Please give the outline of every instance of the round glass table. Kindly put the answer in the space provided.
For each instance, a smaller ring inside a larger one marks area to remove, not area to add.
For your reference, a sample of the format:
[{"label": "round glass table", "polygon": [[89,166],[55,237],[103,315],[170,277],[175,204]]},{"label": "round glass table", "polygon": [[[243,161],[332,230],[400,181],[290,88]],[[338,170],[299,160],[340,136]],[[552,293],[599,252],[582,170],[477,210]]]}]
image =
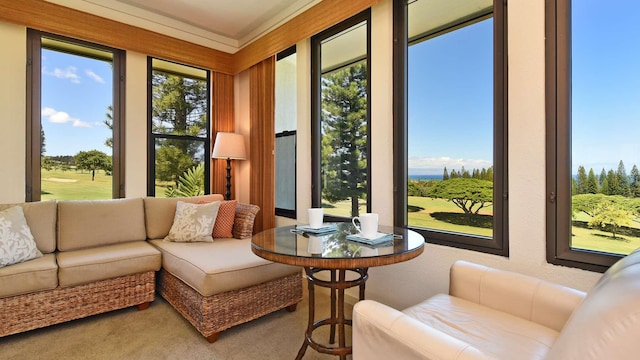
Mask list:
[{"label": "round glass table", "polygon": [[[409,229],[380,226],[379,233],[387,234],[382,242],[372,245],[352,239],[357,232],[351,223],[329,224],[331,228],[327,231],[320,231],[300,226],[290,226],[274,228],[260,232],[252,236],[252,251],[260,257],[276,262],[304,267],[309,288],[309,320],[303,344],[296,358],[301,360],[308,346],[319,352],[336,355],[343,359],[353,351],[346,343],[345,326],[351,326],[352,320],[345,318],[344,310],[345,289],[359,286],[359,299],[363,301],[365,292],[365,283],[368,278],[368,268],[392,264],[409,260],[418,256],[424,251],[424,238],[418,233]],[[331,311],[330,317],[315,322],[315,286],[329,288],[331,298]],[[328,346],[315,341],[312,336],[314,330],[322,326],[329,326],[329,344],[335,344],[336,328],[338,333],[338,345]],[[327,274],[319,277],[319,273]]]}]

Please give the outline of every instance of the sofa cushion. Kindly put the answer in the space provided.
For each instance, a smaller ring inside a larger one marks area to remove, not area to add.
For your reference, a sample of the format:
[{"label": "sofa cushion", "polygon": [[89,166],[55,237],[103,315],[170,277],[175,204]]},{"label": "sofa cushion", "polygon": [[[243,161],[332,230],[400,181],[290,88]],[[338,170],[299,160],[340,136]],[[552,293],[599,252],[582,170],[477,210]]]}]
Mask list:
[{"label": "sofa cushion", "polygon": [[40,257],[43,255],[38,249],[29,227],[24,216],[23,209],[19,206],[15,206],[8,209],[0,211],[0,268]]},{"label": "sofa cushion", "polygon": [[126,275],[159,270],[161,265],[161,253],[145,241],[132,242],[58,253],[57,258],[59,269],[59,286],[64,287],[88,283],[100,280],[108,279]]},{"label": "sofa cushion", "polygon": [[213,242],[212,233],[220,205],[219,201],[201,204],[195,204],[179,201],[177,201],[176,210],[173,223],[168,235],[164,239],[165,241],[184,242]]},{"label": "sofa cushion", "polygon": [[146,232],[144,224],[144,213],[143,200],[139,198],[131,198],[127,199],[93,200],[71,200],[58,202],[58,251],[70,251],[106,245],[142,240],[146,240]]},{"label": "sofa cushion", "polygon": [[438,294],[421,303],[404,310],[403,313],[437,330],[472,346],[481,352],[497,359],[510,359],[516,354],[523,359],[543,359],[554,343],[559,334],[557,331],[530,321],[462,299],[443,294]]},{"label": "sofa cushion", "polygon": [[146,237],[149,239],[162,239],[166,237],[173,223],[176,210],[176,205],[178,201],[182,201],[192,203],[197,203],[201,201],[211,202],[224,200],[223,196],[219,194],[212,194],[201,196],[170,198],[162,198],[148,197],[144,198],[144,213],[146,228]]},{"label": "sofa cushion", "polygon": [[54,254],[46,254],[42,257],[25,262],[2,268],[0,268],[0,298],[53,289],[57,287],[58,283],[58,269]]},{"label": "sofa cushion", "polygon": [[215,238],[230,238],[234,236],[232,232],[234,223],[236,207],[237,207],[237,200],[230,200],[228,201],[222,201],[221,203],[213,230],[212,236]]},{"label": "sofa cushion", "polygon": [[24,215],[39,250],[44,254],[54,252],[56,248],[56,232],[57,210],[57,203],[54,199],[49,201],[12,204],[0,204],[0,210],[4,210],[12,207],[18,205],[23,209]]},{"label": "sofa cushion", "polygon": [[212,243],[177,243],[152,240],[152,244],[160,249],[162,253],[162,265],[164,269],[183,281],[204,296],[208,296],[232,290],[244,288],[301,271],[301,268],[272,262],[261,258],[252,253],[250,239],[241,240],[231,239],[217,239]]}]

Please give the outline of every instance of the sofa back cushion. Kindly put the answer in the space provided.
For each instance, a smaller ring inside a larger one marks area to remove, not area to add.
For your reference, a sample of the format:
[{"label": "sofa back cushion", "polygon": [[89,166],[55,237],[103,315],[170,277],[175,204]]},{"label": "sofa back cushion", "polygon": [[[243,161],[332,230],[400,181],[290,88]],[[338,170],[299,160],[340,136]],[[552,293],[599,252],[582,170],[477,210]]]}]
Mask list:
[{"label": "sofa back cushion", "polygon": [[144,217],[144,206],[142,198],[132,198],[128,199],[94,200],[70,200],[58,202],[58,251],[68,251],[133,241],[146,240],[146,235]]},{"label": "sofa back cushion", "polygon": [[144,198],[144,212],[146,228],[146,237],[149,239],[162,239],[167,236],[172,226],[176,210],[176,206],[178,201],[193,203],[220,201],[224,200],[223,196],[219,194],[208,195],[189,197],[163,198],[148,197]]},{"label": "sofa back cushion", "polygon": [[56,218],[57,204],[55,200],[48,201],[13,204],[0,204],[0,211],[10,208],[17,205],[21,206],[28,226],[39,250],[44,254],[54,252],[56,247]]},{"label": "sofa back cushion", "polygon": [[608,269],[596,285],[588,293],[583,303],[574,311],[548,355],[547,359],[578,359],[582,360],[599,359],[638,359],[638,334],[640,334],[640,251],[636,251],[622,259]]}]

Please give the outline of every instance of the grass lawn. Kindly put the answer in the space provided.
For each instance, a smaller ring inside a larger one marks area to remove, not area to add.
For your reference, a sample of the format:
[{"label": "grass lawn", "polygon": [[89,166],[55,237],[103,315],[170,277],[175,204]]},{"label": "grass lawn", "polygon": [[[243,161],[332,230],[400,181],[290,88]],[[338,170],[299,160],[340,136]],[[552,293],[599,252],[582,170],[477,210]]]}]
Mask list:
[{"label": "grass lawn", "polygon": [[[492,228],[492,207],[490,206],[482,209],[478,215],[474,215],[464,214],[462,210],[449,201],[441,199],[434,199],[426,197],[409,196],[408,201],[408,225],[418,227],[427,228],[445,231],[491,237],[493,233]],[[475,226],[468,225],[473,223]]]},{"label": "grass lawn", "polygon": [[41,176],[41,200],[45,201],[53,199],[60,200],[112,199],[112,177],[106,174],[101,170],[96,172],[94,181],[91,180],[91,172],[82,172],[73,170],[67,171],[42,169]]}]

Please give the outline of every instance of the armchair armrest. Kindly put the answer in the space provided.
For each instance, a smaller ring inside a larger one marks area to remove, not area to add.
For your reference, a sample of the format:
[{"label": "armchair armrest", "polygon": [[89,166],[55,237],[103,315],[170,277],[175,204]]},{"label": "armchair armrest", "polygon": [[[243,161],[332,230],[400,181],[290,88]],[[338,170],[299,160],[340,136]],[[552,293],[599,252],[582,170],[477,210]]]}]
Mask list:
[{"label": "armchair armrest", "polygon": [[542,325],[560,331],[576,307],[581,303],[585,296],[583,292],[546,281],[530,276],[492,268],[464,261],[456,261],[451,268],[449,294],[453,296],[477,303]]},{"label": "armchair armrest", "polygon": [[452,359],[461,360],[488,359],[488,357],[472,346],[464,342],[454,338],[412,318],[397,310],[372,300],[364,300],[355,304],[353,312],[353,360],[420,359]]}]

